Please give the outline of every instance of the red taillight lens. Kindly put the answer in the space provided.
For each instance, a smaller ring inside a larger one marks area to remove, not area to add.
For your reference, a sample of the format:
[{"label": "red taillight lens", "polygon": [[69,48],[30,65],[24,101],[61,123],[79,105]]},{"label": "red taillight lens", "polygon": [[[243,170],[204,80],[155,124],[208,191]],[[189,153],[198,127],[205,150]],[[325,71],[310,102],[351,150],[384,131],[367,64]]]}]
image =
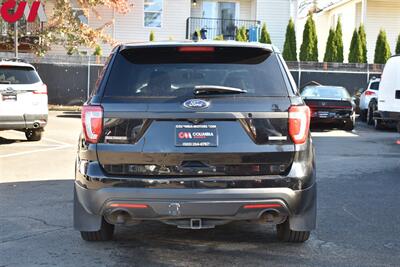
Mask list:
[{"label": "red taillight lens", "polygon": [[144,209],[148,208],[148,205],[144,204],[138,204],[122,203],[113,203],[109,206],[111,207],[120,208],[125,208],[140,209]]},{"label": "red taillight lens", "polygon": [[245,209],[257,209],[274,208],[279,208],[283,206],[280,204],[249,204],[242,207]]},{"label": "red taillight lens", "polygon": [[214,47],[202,46],[182,46],[184,47],[179,47],[178,50],[180,52],[214,52],[215,50],[215,48]]},{"label": "red taillight lens", "polygon": [[376,93],[372,91],[366,91],[365,94],[367,96],[375,95]]},{"label": "red taillight lens", "polygon": [[37,90],[33,91],[33,94],[47,94],[47,86],[46,84],[42,84]]},{"label": "red taillight lens", "polygon": [[306,140],[309,133],[310,119],[310,111],[309,107],[304,105],[305,106],[291,106],[289,109],[289,134],[295,144],[303,144]]},{"label": "red taillight lens", "polygon": [[103,110],[101,106],[83,106],[82,109],[82,116],[81,114],[82,119],[83,129],[87,143],[97,143],[101,135],[103,126]]}]

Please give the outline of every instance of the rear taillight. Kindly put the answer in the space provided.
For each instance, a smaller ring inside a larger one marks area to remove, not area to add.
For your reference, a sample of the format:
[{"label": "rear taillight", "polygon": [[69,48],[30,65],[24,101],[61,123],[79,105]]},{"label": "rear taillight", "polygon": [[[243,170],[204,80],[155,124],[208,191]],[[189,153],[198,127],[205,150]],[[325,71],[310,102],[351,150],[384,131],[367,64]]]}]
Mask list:
[{"label": "rear taillight", "polygon": [[103,127],[103,108],[100,106],[83,106],[82,109],[82,113],[81,115],[83,127],[83,131],[85,135],[86,141],[89,143],[93,143],[93,144],[97,143],[101,135]]},{"label": "rear taillight", "polygon": [[42,84],[41,86],[34,91],[33,90],[33,94],[47,94],[47,86],[46,84]]},{"label": "rear taillight", "polygon": [[371,96],[377,94],[375,92],[371,91],[366,91],[365,94],[367,96]]},{"label": "rear taillight", "polygon": [[215,47],[203,46],[184,46],[182,47],[178,47],[178,51],[181,52],[205,52],[205,53],[209,52],[213,52],[215,51]]},{"label": "rear taillight", "polygon": [[310,119],[310,111],[309,107],[304,105],[305,106],[291,106],[289,109],[289,134],[291,138],[295,144],[301,144],[305,143],[309,133]]}]

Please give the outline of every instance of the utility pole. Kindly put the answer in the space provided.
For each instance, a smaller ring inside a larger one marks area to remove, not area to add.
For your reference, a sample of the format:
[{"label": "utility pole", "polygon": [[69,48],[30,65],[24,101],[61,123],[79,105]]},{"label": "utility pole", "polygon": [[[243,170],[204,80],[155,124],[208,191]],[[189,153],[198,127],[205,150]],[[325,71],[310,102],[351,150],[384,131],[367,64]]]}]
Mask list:
[{"label": "utility pole", "polygon": [[14,31],[15,35],[14,38],[15,54],[15,58],[18,59],[18,22],[17,20],[14,24]]}]

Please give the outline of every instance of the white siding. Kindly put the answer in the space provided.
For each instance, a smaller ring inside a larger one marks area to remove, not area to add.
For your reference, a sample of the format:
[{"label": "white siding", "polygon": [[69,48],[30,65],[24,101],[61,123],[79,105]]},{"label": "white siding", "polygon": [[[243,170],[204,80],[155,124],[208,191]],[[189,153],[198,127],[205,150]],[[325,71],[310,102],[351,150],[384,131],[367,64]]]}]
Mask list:
[{"label": "white siding", "polygon": [[[109,23],[113,21],[113,10],[105,6],[101,6],[103,7],[96,8],[96,10],[98,14],[96,15],[93,11],[89,12],[89,25],[95,29],[103,27],[104,25]],[[103,29],[103,33],[108,35],[114,38],[114,34],[113,30],[115,25],[111,25]],[[108,55],[111,51],[112,47],[108,44],[100,44],[100,47],[101,45],[103,51],[103,55]],[[91,53],[92,55],[92,50]]]},{"label": "white siding", "polygon": [[[328,38],[330,27],[335,28],[339,16],[341,18],[343,38],[344,54],[344,62],[348,62],[348,58],[349,50],[353,32],[359,22],[360,18],[357,18],[356,14],[357,14],[356,10],[357,4],[362,0],[353,0],[355,1],[350,1],[333,9],[314,15],[314,18],[316,26],[318,39],[318,43],[319,61],[322,62],[324,57],[326,48],[326,43]],[[304,18],[301,23],[301,27],[298,27],[297,31],[298,41],[298,47],[300,47],[302,40],[302,35],[306,18]]]},{"label": "white siding", "polygon": [[397,37],[400,32],[400,1],[396,0],[369,0],[367,4],[367,15],[366,30],[369,62],[373,62],[374,58],[375,46],[377,37],[381,28],[385,30],[387,34],[388,39],[391,49],[391,50],[394,55]]},{"label": "white siding", "polygon": [[266,22],[268,30],[270,34],[272,43],[280,49],[282,50],[284,45],[286,28],[289,20],[291,16],[291,1],[287,0],[257,0],[256,15],[256,19],[261,21],[262,23]]},{"label": "white siding", "polygon": [[152,30],[154,31],[156,40],[167,40],[170,38],[177,40],[184,39],[186,34],[186,20],[190,15],[190,1],[186,0],[164,0],[164,7],[162,15],[162,28],[150,28],[144,27],[144,0],[133,0],[134,6],[132,11],[125,15],[117,14],[115,21],[115,39],[120,42],[141,41],[146,41],[149,39],[149,35]]},{"label": "white siding", "polygon": [[[365,27],[367,38],[368,60],[369,63],[373,63],[374,57],[376,40],[381,28],[386,31],[392,54],[395,51],[396,41],[400,31],[400,0],[367,0],[367,7]],[[329,28],[332,25],[333,17],[341,15],[343,28],[344,56],[345,62],[347,62],[350,45],[353,31],[363,19],[361,10],[357,10],[357,6],[359,9],[361,0],[353,0],[326,11],[315,15],[314,18],[316,23],[319,46],[319,58],[321,62],[324,56]],[[297,25],[297,33],[298,47],[300,47],[302,39],[302,33],[304,26],[305,19],[302,19]]]},{"label": "white siding", "polygon": [[[148,28],[144,27],[144,0],[130,0],[134,5],[131,11],[126,14],[115,13],[115,24],[105,29],[104,32],[114,38],[117,43],[127,42],[148,41],[150,33],[153,29],[156,40],[167,40],[171,38],[175,40],[181,40],[186,38],[186,19],[190,16],[191,0],[164,0],[163,3],[162,24],[162,28]],[[100,17],[96,17],[94,13],[90,11],[89,18],[89,26],[96,28],[100,27],[113,19],[113,10],[107,7],[99,7],[95,9],[99,12]],[[53,46],[50,54],[65,54],[66,52],[62,46]],[[50,17],[54,6],[53,1],[48,1],[46,4],[46,13],[48,13],[48,17]],[[107,44],[100,44],[103,49],[103,55],[107,56],[113,47]]]}]

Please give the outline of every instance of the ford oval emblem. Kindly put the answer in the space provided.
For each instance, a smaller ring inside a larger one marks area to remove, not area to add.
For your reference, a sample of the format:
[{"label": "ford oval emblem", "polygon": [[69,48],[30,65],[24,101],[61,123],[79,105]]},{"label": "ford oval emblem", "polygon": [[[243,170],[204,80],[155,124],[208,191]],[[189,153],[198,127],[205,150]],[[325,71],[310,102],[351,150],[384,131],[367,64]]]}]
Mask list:
[{"label": "ford oval emblem", "polygon": [[204,109],[208,107],[209,107],[210,103],[204,100],[198,99],[190,99],[186,101],[183,104],[184,107],[190,109]]}]

